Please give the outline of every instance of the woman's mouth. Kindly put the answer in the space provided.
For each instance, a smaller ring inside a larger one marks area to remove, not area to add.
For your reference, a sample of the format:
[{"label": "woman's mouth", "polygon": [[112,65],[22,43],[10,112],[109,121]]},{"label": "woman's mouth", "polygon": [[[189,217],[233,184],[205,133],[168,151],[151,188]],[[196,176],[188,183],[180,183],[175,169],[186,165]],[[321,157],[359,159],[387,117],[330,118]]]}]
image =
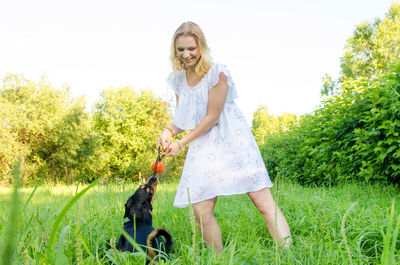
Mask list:
[{"label": "woman's mouth", "polygon": [[194,58],[193,56],[192,58],[184,60],[184,61],[186,64],[191,63]]}]

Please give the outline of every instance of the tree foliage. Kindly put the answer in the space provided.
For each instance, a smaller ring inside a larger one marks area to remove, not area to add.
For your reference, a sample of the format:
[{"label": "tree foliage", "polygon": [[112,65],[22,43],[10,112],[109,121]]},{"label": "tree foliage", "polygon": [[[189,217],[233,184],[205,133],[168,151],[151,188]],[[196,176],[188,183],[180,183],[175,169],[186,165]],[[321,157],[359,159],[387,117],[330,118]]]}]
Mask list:
[{"label": "tree foliage", "polygon": [[[66,96],[60,91],[53,90],[50,85],[43,80],[38,83],[33,82],[26,79],[21,76],[9,74],[5,77],[1,88],[0,88],[2,116],[2,130],[8,137],[11,144],[5,146],[1,151],[3,159],[3,172],[6,174],[17,157],[29,157],[33,162],[37,162],[34,155],[36,148],[44,142],[51,131],[51,127],[61,115],[63,111],[62,107],[62,103]],[[39,163],[27,163],[25,167],[25,174],[29,176],[39,167]]]},{"label": "tree foliage", "polygon": [[256,111],[253,115],[252,127],[251,129],[255,137],[257,143],[260,145],[265,143],[265,137],[274,134],[287,130],[293,126],[297,124],[298,117],[296,115],[288,113],[284,113],[280,116],[276,117],[268,112],[268,108],[265,106],[259,106]]},{"label": "tree foliage", "polygon": [[[303,117],[300,121],[298,126],[293,126],[289,131],[267,135],[265,139],[265,144],[260,147],[263,157],[272,176],[279,174],[305,184],[332,185],[337,183],[356,180],[365,182],[380,181],[400,184],[400,81],[400,3],[394,3],[383,20],[377,20],[372,23],[363,23],[357,26],[352,37],[348,40],[345,53],[341,60],[342,75],[338,81],[334,81],[328,76],[324,77],[324,87],[321,93],[331,97],[325,97],[320,106],[316,111]],[[334,93],[333,85],[339,90]]]},{"label": "tree foliage", "polygon": [[167,103],[158,98],[154,98],[152,91],[144,90],[139,94],[129,87],[125,87],[117,89],[109,89],[102,91],[101,100],[95,104],[94,114],[94,129],[99,133],[101,144],[101,164],[102,171],[108,175],[126,179],[138,179],[142,175],[146,175],[150,174],[150,164],[156,157],[156,142],[163,129],[168,125],[171,117],[169,112]]},{"label": "tree foliage", "polygon": [[[35,180],[58,182],[90,181],[101,175],[106,175],[112,180],[119,178],[138,180],[142,174],[150,174],[150,164],[156,157],[156,142],[161,132],[167,125],[171,118],[167,103],[153,95],[150,91],[145,90],[139,93],[128,87],[104,90],[92,113],[87,112],[84,98],[72,98],[68,88],[56,89],[44,79],[39,82],[30,81],[19,75],[8,74],[3,80],[0,90],[0,135],[2,140],[0,144],[0,181],[9,181],[9,176],[13,163],[21,156],[24,160],[24,170],[25,182]],[[172,163],[173,168],[179,166]]]},{"label": "tree foliage", "polygon": [[78,155],[81,150],[81,142],[90,137],[90,129],[87,124],[88,116],[85,110],[85,103],[83,99],[72,100],[68,88],[60,89],[55,89],[44,79],[37,83],[26,79],[22,76],[9,74],[4,79],[0,89],[1,119],[1,133],[6,139],[0,147],[1,167],[2,179],[7,179],[12,164],[21,156],[24,160],[24,173],[25,179],[43,179],[47,178],[62,181],[75,171],[79,172],[81,167],[77,163],[83,157]]},{"label": "tree foliage", "polygon": [[376,79],[347,82],[345,92],[324,102],[321,107],[312,114],[307,115],[300,121],[300,125],[280,134],[275,134],[266,137],[265,144],[260,147],[261,151],[271,175],[279,174],[305,184],[330,185],[351,180],[364,181],[382,181],[400,184],[400,63],[397,63],[388,74]]},{"label": "tree foliage", "polygon": [[400,3],[394,3],[388,12],[382,20],[379,19],[371,23],[366,22],[357,25],[352,37],[348,39],[345,53],[341,60],[342,76],[342,80],[352,79],[357,80],[364,78],[378,77],[387,72],[389,66],[396,60],[400,59]]},{"label": "tree foliage", "polygon": [[66,105],[65,112],[63,116],[52,126],[51,134],[47,138],[45,142],[40,145],[35,153],[37,161],[42,161],[42,165],[39,169],[37,175],[40,176],[45,176],[53,180],[61,181],[69,183],[80,180],[82,181],[93,180],[98,176],[98,166],[99,148],[98,133],[92,130],[92,124],[90,115],[85,109],[85,100],[78,98],[78,99]]},{"label": "tree foliage", "polygon": [[341,91],[343,89],[350,89],[352,86],[341,86],[341,83],[354,80],[369,79],[377,78],[385,74],[393,63],[400,58],[400,2],[392,4],[390,9],[383,19],[378,19],[372,22],[366,22],[358,24],[352,35],[347,41],[344,54],[341,59],[341,73],[338,80],[334,80],[328,75],[323,76],[323,87],[321,90],[321,94],[329,96]]},{"label": "tree foliage", "polygon": [[260,144],[264,144],[264,139],[267,135],[278,132],[279,130],[279,126],[278,119],[273,115],[268,112],[268,108],[265,106],[259,106],[256,111],[253,115],[252,127],[251,129],[255,137],[257,143]]}]

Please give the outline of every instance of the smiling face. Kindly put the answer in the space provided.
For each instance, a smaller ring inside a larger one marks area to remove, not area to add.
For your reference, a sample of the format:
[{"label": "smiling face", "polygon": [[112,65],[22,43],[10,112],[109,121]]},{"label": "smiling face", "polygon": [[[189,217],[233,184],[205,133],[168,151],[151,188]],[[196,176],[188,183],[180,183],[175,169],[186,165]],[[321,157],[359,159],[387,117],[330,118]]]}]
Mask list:
[{"label": "smiling face", "polygon": [[175,44],[176,50],[176,55],[180,61],[184,64],[185,68],[189,70],[194,70],[195,67],[199,61],[201,56],[200,50],[198,45],[194,37],[190,36],[186,35],[188,36],[179,36],[176,40]]}]

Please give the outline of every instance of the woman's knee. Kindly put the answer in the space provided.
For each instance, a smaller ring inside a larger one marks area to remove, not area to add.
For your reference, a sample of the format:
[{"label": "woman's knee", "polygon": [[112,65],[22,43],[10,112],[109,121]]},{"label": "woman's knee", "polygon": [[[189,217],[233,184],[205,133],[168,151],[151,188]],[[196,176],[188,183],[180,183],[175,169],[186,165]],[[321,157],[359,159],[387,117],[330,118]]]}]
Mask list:
[{"label": "woman's knee", "polygon": [[214,217],[214,209],[216,201],[216,198],[212,198],[214,199],[207,200],[197,203],[196,202],[193,206],[194,213],[198,222],[202,221],[204,224],[205,220],[207,222],[209,219]]},{"label": "woman's knee", "polygon": [[274,214],[275,210],[275,202],[268,188],[267,188],[254,192],[249,192],[248,194],[250,198],[256,207],[260,212],[262,214]]}]

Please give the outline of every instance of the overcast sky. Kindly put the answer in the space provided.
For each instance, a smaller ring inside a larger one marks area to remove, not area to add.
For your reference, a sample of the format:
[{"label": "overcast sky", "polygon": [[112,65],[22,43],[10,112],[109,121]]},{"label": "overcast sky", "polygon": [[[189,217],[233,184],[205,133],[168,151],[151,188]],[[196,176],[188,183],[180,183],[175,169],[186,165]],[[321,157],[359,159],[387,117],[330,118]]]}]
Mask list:
[{"label": "overcast sky", "polygon": [[359,23],[384,17],[393,1],[389,0],[289,0],[285,1],[253,0],[228,0],[180,1],[176,0],[140,1],[99,1],[71,0],[67,1],[45,0],[5,1],[0,2],[0,79],[7,73],[23,74],[27,78],[38,82],[43,75],[57,88],[61,88],[65,83],[69,85],[74,96],[86,95],[89,111],[103,89],[128,85],[138,90],[147,88],[166,99],[173,98],[173,92],[168,90],[165,81],[171,69],[169,58],[171,39],[176,28],[184,21],[192,21],[200,25],[205,34],[215,62],[227,65],[236,84],[239,96],[238,103],[250,124],[254,110],[260,105],[266,105],[272,114],[279,115],[284,112],[303,114],[314,110],[320,101],[321,78],[326,72],[336,78],[339,72],[340,58],[343,54],[346,41]]}]

